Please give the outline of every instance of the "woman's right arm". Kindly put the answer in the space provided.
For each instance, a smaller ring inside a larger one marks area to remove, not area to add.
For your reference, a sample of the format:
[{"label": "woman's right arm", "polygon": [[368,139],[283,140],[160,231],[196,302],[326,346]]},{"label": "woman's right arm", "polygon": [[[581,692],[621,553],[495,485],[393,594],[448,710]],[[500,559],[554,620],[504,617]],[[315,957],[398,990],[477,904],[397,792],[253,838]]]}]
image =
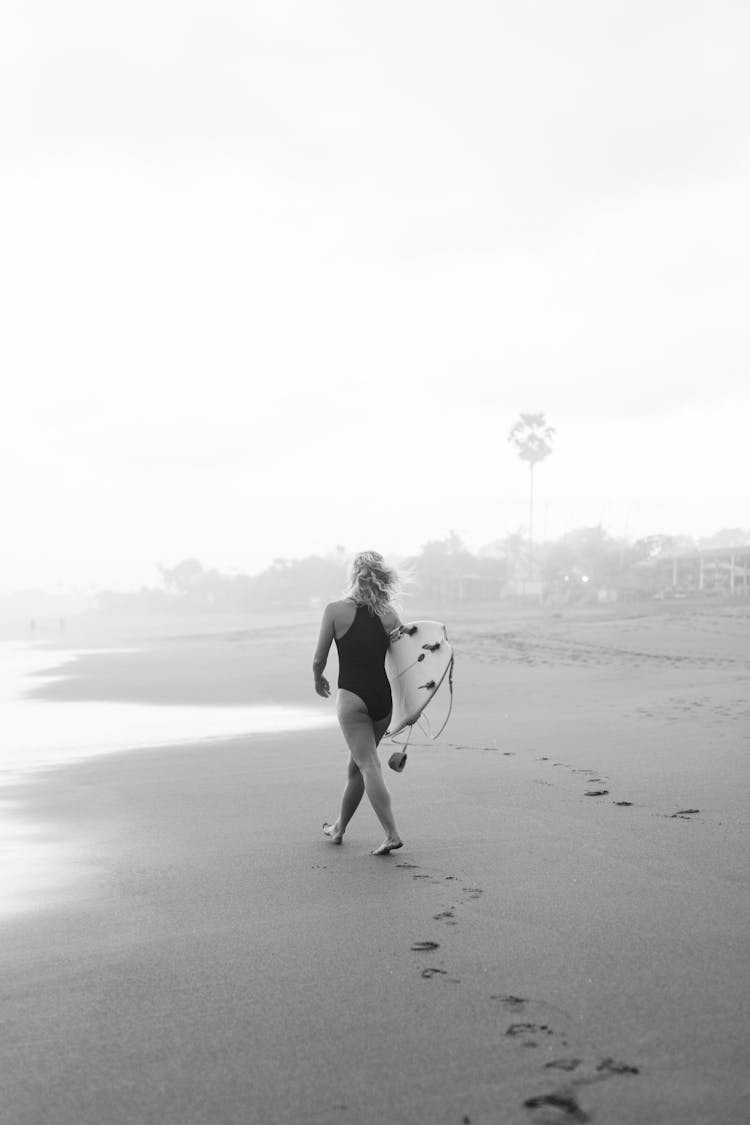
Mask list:
[{"label": "woman's right arm", "polygon": [[332,642],[334,638],[334,607],[332,603],[325,607],[321,623],[318,640],[313,660],[313,670],[316,692],[326,699],[330,694],[330,686],[323,674]]}]

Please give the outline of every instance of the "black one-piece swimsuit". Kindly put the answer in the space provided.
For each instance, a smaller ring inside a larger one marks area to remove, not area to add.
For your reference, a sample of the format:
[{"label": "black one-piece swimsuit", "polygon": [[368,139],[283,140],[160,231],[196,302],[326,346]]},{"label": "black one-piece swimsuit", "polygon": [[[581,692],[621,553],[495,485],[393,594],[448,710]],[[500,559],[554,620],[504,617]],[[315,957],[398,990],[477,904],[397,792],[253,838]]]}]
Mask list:
[{"label": "black one-piece swimsuit", "polygon": [[362,699],[373,722],[387,718],[392,710],[392,699],[390,686],[385,670],[385,658],[389,643],[381,618],[374,614],[364,605],[358,605],[353,623],[341,638],[336,638],[339,663],[338,687],[354,693]]}]

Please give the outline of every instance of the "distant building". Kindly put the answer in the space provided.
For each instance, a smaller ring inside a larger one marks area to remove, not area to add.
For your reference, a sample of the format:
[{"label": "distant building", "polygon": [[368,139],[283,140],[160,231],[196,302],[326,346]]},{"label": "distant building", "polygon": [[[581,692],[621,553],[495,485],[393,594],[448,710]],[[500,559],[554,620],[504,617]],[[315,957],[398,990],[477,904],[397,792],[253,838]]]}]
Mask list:
[{"label": "distant building", "polygon": [[687,596],[693,594],[717,594],[747,596],[750,592],[750,544],[730,547],[716,547],[667,553],[635,564],[633,570],[638,579],[638,585],[655,596]]}]

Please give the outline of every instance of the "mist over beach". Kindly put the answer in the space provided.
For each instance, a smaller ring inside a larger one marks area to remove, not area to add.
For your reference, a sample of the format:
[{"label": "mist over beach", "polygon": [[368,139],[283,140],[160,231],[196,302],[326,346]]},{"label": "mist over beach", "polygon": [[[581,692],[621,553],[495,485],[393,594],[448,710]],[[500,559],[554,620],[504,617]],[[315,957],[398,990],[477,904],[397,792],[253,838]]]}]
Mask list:
[{"label": "mist over beach", "polygon": [[[749,92],[745,60],[750,14],[735,3],[383,3],[134,4],[121,11],[35,0],[1,17],[5,112],[0,129],[3,324],[0,456],[4,495],[0,562],[0,957],[2,1125],[565,1125],[709,1125],[746,1119],[749,1078],[750,520],[744,464],[748,421]],[[337,709],[338,647],[329,648],[326,699],[313,656],[329,604],[343,599],[355,555],[378,550],[401,574],[400,621],[444,624],[456,662],[416,725],[379,752],[404,846],[374,856],[383,828],[365,799],[338,847],[332,834],[351,750]],[[408,738],[405,771],[386,768]]]}]

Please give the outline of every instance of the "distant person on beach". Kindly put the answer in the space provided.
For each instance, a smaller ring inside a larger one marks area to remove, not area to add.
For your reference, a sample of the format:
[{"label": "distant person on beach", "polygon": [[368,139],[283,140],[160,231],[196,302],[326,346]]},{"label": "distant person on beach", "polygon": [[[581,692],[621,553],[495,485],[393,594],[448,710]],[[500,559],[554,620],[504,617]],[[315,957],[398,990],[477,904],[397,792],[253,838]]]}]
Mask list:
[{"label": "distant person on beach", "polygon": [[380,553],[368,551],[358,554],[352,563],[346,597],[325,606],[313,665],[316,692],[326,699],[330,694],[330,686],[323,674],[332,642],[336,643],[339,661],[337,716],[350,753],[346,783],[337,820],[332,824],[324,822],[323,831],[333,843],[340,845],[347,827],[365,792],[386,834],[384,842],[371,854],[384,855],[403,846],[392,813],[390,796],[382,775],[377,748],[388,727],[392,709],[391,692],[384,665],[390,635],[402,628],[391,598],[399,581],[396,571],[386,565]]}]

